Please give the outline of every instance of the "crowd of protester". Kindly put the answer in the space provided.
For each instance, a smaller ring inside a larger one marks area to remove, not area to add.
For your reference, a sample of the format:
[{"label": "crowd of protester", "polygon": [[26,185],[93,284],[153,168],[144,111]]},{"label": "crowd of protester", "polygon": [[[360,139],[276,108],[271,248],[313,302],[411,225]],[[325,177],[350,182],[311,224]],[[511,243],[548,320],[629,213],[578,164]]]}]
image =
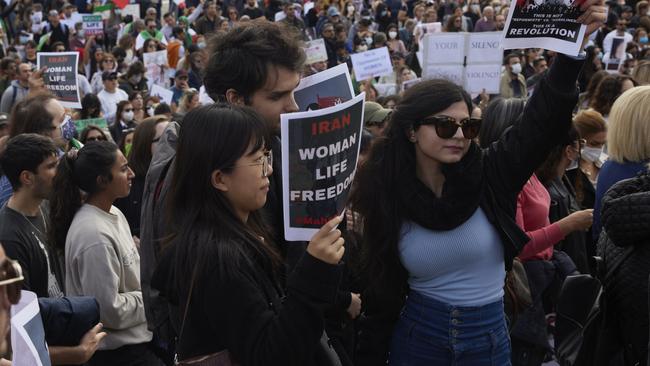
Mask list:
[{"label": "crowd of protester", "polygon": [[[612,272],[604,286],[611,336],[602,365],[648,365],[650,245],[650,121],[650,7],[647,1],[588,0],[582,4],[588,33],[577,57],[537,48],[504,51],[499,93],[471,95],[450,80],[422,78],[421,52],[426,24],[440,22],[441,32],[487,32],[504,30],[511,2],[504,0],[319,0],[315,2],[233,0],[138,1],[135,13],[110,1],[12,0],[0,4],[0,337],[0,366],[20,358],[5,349],[10,306],[19,302],[21,287],[42,298],[93,297],[98,305],[98,318],[74,344],[48,346],[52,364],[125,365],[221,364],[226,365],[537,365],[557,359],[554,340],[558,299],[567,276]],[[366,92],[364,123],[358,167],[345,216],[331,219],[307,243],[284,240],[280,114],[299,111],[292,93],[301,79],[341,64],[348,65],[355,93]],[[37,62],[38,52],[78,52],[80,109],[65,108],[47,89]],[[357,81],[350,55],[387,46],[393,68],[392,75]],[[305,65],[304,42],[323,38],[328,58]],[[508,287],[517,269],[523,269],[529,302],[523,306]],[[78,14],[102,13],[103,34],[86,35]],[[166,51],[166,64],[150,65],[146,53]],[[170,104],[151,91],[158,86],[173,92]],[[76,130],[75,121],[99,121]],[[614,270],[612,263],[624,256],[626,260]]]}]

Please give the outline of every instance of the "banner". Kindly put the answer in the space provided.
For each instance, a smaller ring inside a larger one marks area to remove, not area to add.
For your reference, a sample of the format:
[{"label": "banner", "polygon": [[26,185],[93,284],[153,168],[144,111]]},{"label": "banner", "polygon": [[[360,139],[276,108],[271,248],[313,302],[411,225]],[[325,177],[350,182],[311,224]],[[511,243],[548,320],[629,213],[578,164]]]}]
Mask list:
[{"label": "banner", "polygon": [[387,47],[380,48],[358,53],[351,54],[351,59],[356,80],[361,81],[390,74],[394,71],[392,65]]},{"label": "banner", "polygon": [[75,52],[50,53],[40,52],[37,55],[37,68],[40,69],[46,65],[47,69],[44,73],[44,78],[45,86],[56,98],[63,107],[81,109],[80,97],[77,78],[78,72],[78,60],[79,54]]},{"label": "banner", "polygon": [[99,127],[101,129],[108,129],[108,125],[106,119],[102,118],[95,118],[93,119],[89,119],[75,120],[74,123],[76,129],[78,133],[81,133],[87,126],[92,125]]},{"label": "banner", "polygon": [[585,32],[587,27],[577,22],[577,18],[583,13],[579,7],[585,0],[518,0],[513,2],[509,12],[503,35],[503,49],[538,48],[542,48],[574,56],[579,54]]},{"label": "banner", "polygon": [[328,58],[324,39],[320,38],[312,41],[306,42],[304,49],[306,57],[305,65],[310,65],[314,63],[328,60]]},{"label": "banner", "polygon": [[153,84],[151,89],[150,90],[150,96],[158,96],[162,102],[166,103],[167,105],[171,106],[173,97],[173,93],[172,91],[161,86],[157,84]]},{"label": "banner", "polygon": [[315,111],[281,114],[283,201],[284,226],[285,240],[290,241],[309,241],[321,226],[333,218],[342,215],[346,206],[357,164],[362,133],[365,92],[344,103],[328,108]]},{"label": "banner", "polygon": [[502,38],[501,32],[487,32],[471,33],[461,32],[459,33],[439,33],[427,35],[424,40],[424,57],[422,71],[423,78],[427,79],[436,78],[444,78],[464,87],[470,93],[481,93],[484,89],[489,93],[499,94],[499,90],[503,57],[501,44]]},{"label": "banner", "polygon": [[326,108],[346,102],[354,97],[354,90],[352,84],[350,75],[346,64],[341,64],[334,67],[302,79],[297,87],[294,91],[294,98],[298,106],[300,111],[314,110]]},{"label": "banner", "polygon": [[45,339],[45,334],[37,298],[35,293],[22,290],[19,303],[11,307],[11,345],[13,352],[12,366],[50,366],[51,364],[47,345]]},{"label": "banner", "polygon": [[101,15],[83,15],[82,17],[84,33],[86,37],[90,36],[99,35],[104,33],[103,27],[103,23]]}]

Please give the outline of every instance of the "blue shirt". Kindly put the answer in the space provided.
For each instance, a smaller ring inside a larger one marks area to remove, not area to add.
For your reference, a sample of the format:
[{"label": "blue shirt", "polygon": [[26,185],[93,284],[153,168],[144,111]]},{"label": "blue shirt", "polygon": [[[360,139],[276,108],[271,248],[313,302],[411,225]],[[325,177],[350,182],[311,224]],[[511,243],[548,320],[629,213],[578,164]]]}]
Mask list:
[{"label": "blue shirt", "polygon": [[11,185],[8,179],[5,175],[2,175],[2,177],[0,177],[0,207],[4,206],[7,201],[9,200],[13,193],[13,190]]},{"label": "blue shirt", "polygon": [[620,163],[612,160],[608,160],[603,165],[598,175],[596,189],[593,217],[593,227],[592,229],[594,241],[598,241],[602,228],[600,219],[600,215],[602,200],[607,191],[615,184],[620,181],[634,177],[640,172],[645,170],[647,162],[630,162]]},{"label": "blue shirt", "polygon": [[472,216],[463,224],[451,230],[445,231],[432,231],[412,222],[405,223],[402,227],[402,235],[399,243],[400,259],[409,274],[408,282],[411,290],[449,305],[458,306],[480,306],[500,300],[503,296],[505,273],[503,247],[499,233],[488,220],[482,209],[478,208]]}]

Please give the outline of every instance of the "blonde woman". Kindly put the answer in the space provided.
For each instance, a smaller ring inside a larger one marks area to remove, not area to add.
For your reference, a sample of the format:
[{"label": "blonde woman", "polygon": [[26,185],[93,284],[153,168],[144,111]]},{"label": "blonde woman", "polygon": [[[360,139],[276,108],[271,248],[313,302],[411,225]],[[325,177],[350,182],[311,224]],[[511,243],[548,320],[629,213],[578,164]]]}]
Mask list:
[{"label": "blonde woman", "polygon": [[650,157],[650,123],[646,120],[650,113],[650,86],[645,85],[627,90],[614,102],[609,117],[607,137],[609,159],[601,168],[597,181],[595,202],[593,234],[597,241],[601,231],[600,210],[603,197],[610,187],[619,181],[633,177],[645,169]]}]

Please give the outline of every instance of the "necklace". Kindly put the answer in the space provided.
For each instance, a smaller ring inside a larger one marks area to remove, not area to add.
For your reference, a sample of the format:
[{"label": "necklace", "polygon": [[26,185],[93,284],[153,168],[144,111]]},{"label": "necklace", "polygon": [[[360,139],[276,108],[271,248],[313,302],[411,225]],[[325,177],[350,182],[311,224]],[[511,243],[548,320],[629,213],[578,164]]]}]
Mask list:
[{"label": "necklace", "polygon": [[[30,225],[33,229],[35,229],[40,235],[42,241],[46,237],[43,233],[25,214],[20,211],[16,210],[13,210],[19,213]],[[39,205],[39,211],[40,215],[43,225],[44,230],[47,232],[47,224],[42,211],[42,209]]]}]

